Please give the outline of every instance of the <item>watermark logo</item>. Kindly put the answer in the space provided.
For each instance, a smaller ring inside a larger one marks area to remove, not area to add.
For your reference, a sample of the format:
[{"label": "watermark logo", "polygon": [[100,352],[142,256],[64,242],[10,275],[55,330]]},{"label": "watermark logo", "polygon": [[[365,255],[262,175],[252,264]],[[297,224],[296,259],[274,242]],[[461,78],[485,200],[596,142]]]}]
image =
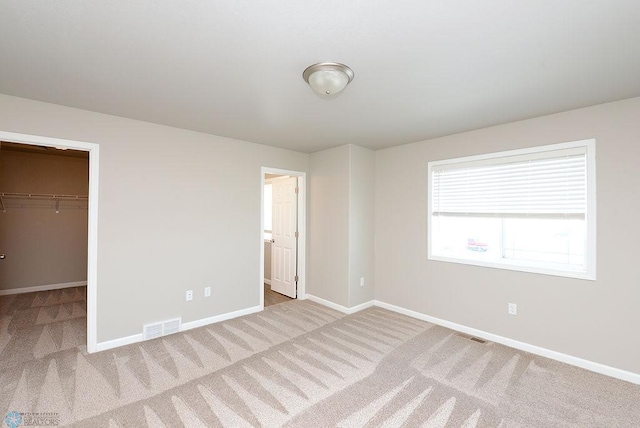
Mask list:
[{"label": "watermark logo", "polygon": [[10,428],[15,428],[19,427],[23,424],[23,420],[22,416],[19,412],[15,411],[10,411],[6,416],[5,421],[6,425]]},{"label": "watermark logo", "polygon": [[15,428],[33,426],[58,426],[60,423],[60,418],[59,413],[49,412],[35,412],[23,413],[15,411],[11,411],[6,416],[4,422],[10,428]]}]

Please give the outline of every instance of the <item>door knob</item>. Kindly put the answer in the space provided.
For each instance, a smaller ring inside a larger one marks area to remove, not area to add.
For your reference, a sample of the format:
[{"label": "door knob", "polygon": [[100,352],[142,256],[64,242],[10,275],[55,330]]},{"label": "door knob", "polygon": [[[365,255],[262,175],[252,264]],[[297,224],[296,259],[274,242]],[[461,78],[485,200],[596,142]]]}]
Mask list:
[{"label": "door knob", "polygon": [[0,254],[0,260],[6,259],[5,258],[5,254]]},{"label": "door knob", "polygon": [[275,239],[271,239],[271,241],[270,241],[272,244],[275,243]]}]

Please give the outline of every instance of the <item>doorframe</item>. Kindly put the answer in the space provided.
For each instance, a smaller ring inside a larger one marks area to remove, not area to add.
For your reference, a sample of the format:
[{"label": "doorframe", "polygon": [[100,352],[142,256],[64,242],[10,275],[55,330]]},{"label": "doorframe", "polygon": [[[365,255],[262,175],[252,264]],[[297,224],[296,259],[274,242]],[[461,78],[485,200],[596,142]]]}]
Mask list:
[{"label": "doorframe", "polygon": [[270,174],[287,175],[298,178],[298,185],[299,189],[298,198],[298,210],[297,219],[299,235],[297,261],[299,279],[296,292],[297,299],[301,300],[306,299],[306,237],[307,233],[306,222],[306,203],[307,185],[306,172],[267,167],[261,167],[260,190],[260,250],[260,255],[259,306],[262,311],[264,308],[264,254],[264,196],[265,174]]},{"label": "doorframe", "polygon": [[87,352],[92,353],[97,352],[97,284],[98,280],[97,267],[98,233],[99,151],[99,144],[87,142],[62,139],[34,135],[0,131],[0,141],[4,141],[29,145],[34,145],[85,151],[89,153],[89,181],[88,204],[88,235],[87,276]]}]

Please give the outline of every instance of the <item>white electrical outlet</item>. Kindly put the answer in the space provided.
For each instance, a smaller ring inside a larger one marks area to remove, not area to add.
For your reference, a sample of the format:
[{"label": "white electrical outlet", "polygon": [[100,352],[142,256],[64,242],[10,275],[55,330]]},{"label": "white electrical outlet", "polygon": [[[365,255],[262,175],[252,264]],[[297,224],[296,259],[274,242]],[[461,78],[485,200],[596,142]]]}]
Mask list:
[{"label": "white electrical outlet", "polygon": [[365,285],[365,279],[366,278],[362,277],[360,279],[360,285],[361,287]]},{"label": "white electrical outlet", "polygon": [[192,290],[188,290],[187,292],[186,290],[186,301],[192,301],[193,299],[193,292]]},{"label": "white electrical outlet", "polygon": [[204,296],[206,297],[210,297],[211,295],[211,287],[205,287],[204,292]]},{"label": "white electrical outlet", "polygon": [[517,315],[517,304],[513,303],[508,303],[508,313],[511,315]]}]

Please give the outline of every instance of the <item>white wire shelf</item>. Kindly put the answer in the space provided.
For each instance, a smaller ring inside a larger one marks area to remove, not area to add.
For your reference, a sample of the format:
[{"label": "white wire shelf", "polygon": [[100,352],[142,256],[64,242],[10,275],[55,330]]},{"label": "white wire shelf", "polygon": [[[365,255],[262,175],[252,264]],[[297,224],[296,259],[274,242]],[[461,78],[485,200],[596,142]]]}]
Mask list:
[{"label": "white wire shelf", "polygon": [[56,201],[56,213],[60,212],[59,211],[59,200],[69,200],[88,201],[88,196],[86,195],[53,194],[31,193],[0,192],[0,209],[2,212],[6,212],[6,208],[4,202],[5,198],[29,199],[50,200]]}]

